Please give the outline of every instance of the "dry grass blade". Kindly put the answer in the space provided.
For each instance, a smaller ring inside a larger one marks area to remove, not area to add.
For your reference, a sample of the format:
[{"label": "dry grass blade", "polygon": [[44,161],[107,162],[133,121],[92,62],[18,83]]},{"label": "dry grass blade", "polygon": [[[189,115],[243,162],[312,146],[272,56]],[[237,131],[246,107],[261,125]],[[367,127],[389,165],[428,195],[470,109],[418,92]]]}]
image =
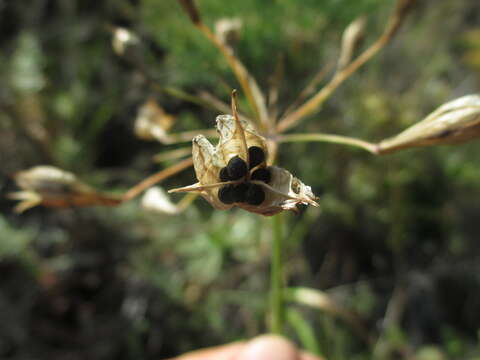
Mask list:
[{"label": "dry grass blade", "polygon": [[183,170],[188,168],[194,164],[192,158],[188,158],[151,176],[145,179],[135,186],[126,192],[122,197],[123,201],[127,201],[134,198],[150,187],[178,173]]},{"label": "dry grass blade", "polygon": [[280,121],[277,127],[278,132],[283,132],[298,124],[304,117],[314,112],[322,105],[324,101],[328,99],[338,87],[356,71],[388,44],[397,32],[416,0],[398,0],[396,8],[389,20],[383,33],[376,41],[345,68],[335,74],[328,84],[324,87],[315,95],[294,111]]}]

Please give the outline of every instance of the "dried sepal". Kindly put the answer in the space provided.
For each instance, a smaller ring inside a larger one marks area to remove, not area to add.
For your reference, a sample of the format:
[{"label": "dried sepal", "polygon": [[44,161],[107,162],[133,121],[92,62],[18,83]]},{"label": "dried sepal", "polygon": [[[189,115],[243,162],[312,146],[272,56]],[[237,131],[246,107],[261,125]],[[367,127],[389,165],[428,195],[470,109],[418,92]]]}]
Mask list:
[{"label": "dried sepal", "polygon": [[[202,135],[196,136],[193,140],[192,149],[194,168],[198,182],[189,186],[170,190],[169,192],[192,192],[200,194],[215,208],[225,210],[237,206],[251,212],[267,216],[273,215],[285,210],[291,210],[296,211],[297,204],[309,204],[317,206],[316,199],[310,187],[304,184],[285,169],[273,166],[267,166],[267,158],[268,154],[266,140],[247,122],[239,119],[236,113],[236,107],[232,106],[234,116],[228,115],[221,115],[216,118],[216,127],[220,138],[218,143],[215,147]],[[247,169],[244,175],[228,179],[233,162],[243,164]],[[269,175],[251,179],[252,174],[260,169]]]},{"label": "dried sepal", "polygon": [[395,137],[380,142],[378,146],[378,152],[382,154],[391,152],[406,148],[461,143],[480,137],[480,95],[468,95],[449,102],[441,106],[423,120],[407,129]]},{"label": "dried sepal", "polygon": [[165,144],[169,144],[173,141],[169,137],[168,132],[175,122],[175,117],[165,112],[165,110],[152,98],[150,98],[140,107],[135,121],[134,130],[137,137],[147,140],[156,140]]},{"label": "dried sepal", "polygon": [[175,215],[180,213],[184,211],[191,203],[196,196],[197,195],[188,194],[177,204],[173,203],[166,192],[160,186],[156,186],[147,190],[142,198],[141,202],[142,208],[147,211],[167,214],[170,215]]},{"label": "dried sepal", "polygon": [[102,194],[77,179],[75,175],[71,173],[52,166],[37,166],[30,169],[18,172],[14,177],[16,184],[23,190],[9,194],[9,198],[22,201],[14,208],[18,212],[22,212],[32,207],[39,205],[51,207],[88,206],[95,205],[114,206],[121,203],[121,199],[114,196]]}]

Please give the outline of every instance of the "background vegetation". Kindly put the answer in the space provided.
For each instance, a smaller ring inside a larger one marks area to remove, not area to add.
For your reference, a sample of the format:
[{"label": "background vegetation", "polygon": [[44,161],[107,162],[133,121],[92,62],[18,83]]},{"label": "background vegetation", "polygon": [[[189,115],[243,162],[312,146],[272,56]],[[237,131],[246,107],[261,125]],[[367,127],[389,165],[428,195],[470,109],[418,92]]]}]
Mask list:
[{"label": "background vegetation", "polygon": [[[169,163],[153,163],[153,155],[175,146],[137,140],[132,131],[138,108],[151,94],[176,119],[175,131],[212,128],[216,112],[161,93],[152,93],[135,68],[112,52],[111,26],[126,26],[144,39],[149,51],[143,60],[159,83],[194,93],[205,89],[228,102],[230,89],[238,86],[222,57],[193,27],[176,1],[136,0],[97,1],[37,0],[9,1],[0,1],[0,239],[0,357],[7,359],[41,358],[62,359],[159,359],[193,349],[249,337],[265,331],[270,253],[270,220],[242,211],[217,212],[201,199],[179,216],[146,213],[135,200],[117,208],[53,209],[35,208],[19,216],[12,211],[14,203],[2,195],[15,189],[10,175],[37,164],[51,164],[70,171],[96,187],[119,193]],[[480,293],[478,227],[480,186],[479,143],[458,146],[418,149],[380,157],[355,149],[328,143],[283,144],[277,161],[312,187],[320,197],[321,209],[308,208],[299,215],[285,214],[287,226],[285,263],[289,286],[307,286],[325,291],[339,304],[358,313],[375,340],[369,343],[350,325],[331,313],[292,304],[288,334],[303,346],[330,359],[360,359],[416,356],[420,359],[479,358]],[[392,43],[341,87],[321,111],[300,127],[301,132],[328,132],[377,141],[399,132],[450,99],[478,91],[480,82],[480,5],[477,0],[422,0]],[[378,36],[394,2],[382,0],[222,1],[202,0],[198,4],[209,26],[221,17],[239,17],[244,24],[235,50],[265,89],[280,58],[286,68],[278,104],[286,108],[319,68],[338,58],[341,35],[346,26],[360,15],[367,15],[366,45]],[[190,169],[161,184],[170,188],[192,183],[195,177]]]}]

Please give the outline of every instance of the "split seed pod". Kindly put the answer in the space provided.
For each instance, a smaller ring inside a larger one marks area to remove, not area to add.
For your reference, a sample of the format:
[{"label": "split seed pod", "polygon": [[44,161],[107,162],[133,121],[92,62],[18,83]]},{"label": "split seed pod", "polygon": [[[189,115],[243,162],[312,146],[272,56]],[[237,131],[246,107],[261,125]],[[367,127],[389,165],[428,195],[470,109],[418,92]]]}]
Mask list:
[{"label": "split seed pod", "polygon": [[[251,124],[238,118],[234,98],[232,108],[234,116],[228,115],[219,115],[216,119],[216,128],[220,138],[218,143],[215,147],[202,135],[196,136],[193,140],[192,150],[194,167],[198,182],[189,186],[170,190],[169,192],[196,192],[206,199],[214,208],[225,210],[237,206],[251,212],[269,216],[276,214],[284,210],[297,210],[296,204],[309,204],[317,206],[316,199],[310,187],[304,184],[285,169],[273,166],[267,167],[268,152],[265,138],[258,134]],[[245,176],[232,181],[221,181],[221,174],[225,180],[223,169],[229,165],[231,160],[239,161],[237,157],[247,164],[255,165],[247,170]],[[263,181],[251,179],[251,174],[260,168],[265,169],[271,174],[268,184]],[[249,150],[255,147],[255,152],[263,151],[265,159],[258,164],[249,162]],[[227,191],[233,192],[235,188],[239,190],[244,188],[246,201],[233,201]],[[256,186],[260,186],[264,194],[264,197]],[[249,196],[255,196],[255,199],[251,199],[247,202]]]},{"label": "split seed pod", "polygon": [[480,137],[480,95],[468,95],[449,102],[441,106],[423,120],[416,124],[408,128],[393,138],[387,139],[379,143],[379,153],[383,154],[406,148],[436,145],[455,144],[465,142]]}]

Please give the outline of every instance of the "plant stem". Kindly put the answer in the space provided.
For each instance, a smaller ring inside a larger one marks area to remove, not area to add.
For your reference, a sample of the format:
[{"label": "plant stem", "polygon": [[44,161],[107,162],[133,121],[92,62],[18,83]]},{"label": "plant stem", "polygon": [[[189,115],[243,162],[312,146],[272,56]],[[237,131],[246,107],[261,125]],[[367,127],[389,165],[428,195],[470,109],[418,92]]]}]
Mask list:
[{"label": "plant stem", "polygon": [[279,214],[274,216],[272,222],[272,249],[271,272],[270,276],[271,278],[270,301],[270,330],[272,333],[283,334],[284,313],[283,275],[282,250],[283,224],[283,214]]},{"label": "plant stem", "polygon": [[361,148],[373,154],[378,154],[378,147],[375,143],[370,143],[366,141],[354,138],[338,135],[319,133],[314,133],[312,134],[297,134],[281,135],[279,141],[282,142],[312,142],[310,141],[327,142],[353,146]]}]

